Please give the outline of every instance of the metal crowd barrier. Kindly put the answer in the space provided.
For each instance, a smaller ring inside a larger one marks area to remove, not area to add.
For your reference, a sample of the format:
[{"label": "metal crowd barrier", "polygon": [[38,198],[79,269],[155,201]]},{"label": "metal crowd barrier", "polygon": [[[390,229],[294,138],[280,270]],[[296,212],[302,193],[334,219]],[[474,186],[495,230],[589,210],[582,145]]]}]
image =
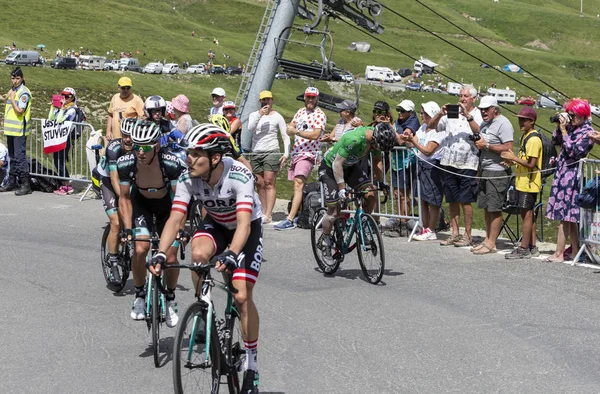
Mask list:
[{"label": "metal crowd barrier", "polygon": [[[580,208],[579,237],[579,241],[581,246],[577,255],[573,260],[571,265],[575,265],[579,260],[580,256],[585,252],[593,264],[600,265],[600,203],[599,194],[597,189],[595,198],[597,202],[593,209],[588,209]],[[600,160],[582,159],[579,164],[580,184],[579,193],[584,193],[585,188],[588,181],[595,180],[600,172]]]},{"label": "metal crowd barrier", "polygon": [[83,182],[89,184],[85,192],[80,200],[83,200],[92,187],[91,172],[96,163],[95,160],[90,160],[90,149],[86,145],[91,136],[98,134],[90,123],[77,122],[73,122],[74,126],[71,131],[72,134],[78,127],[80,131],[80,136],[76,138],[69,136],[71,146],[68,154],[65,158],[65,150],[57,152],[59,159],[63,158],[67,160],[66,169],[69,175],[67,178],[66,173],[59,173],[54,158],[54,154],[44,154],[43,145],[42,124],[46,119],[35,118],[31,120],[32,126],[31,133],[28,139],[28,149],[27,154],[31,159],[35,159],[38,165],[34,165],[34,160],[30,160],[30,174],[40,176],[57,179]]}]

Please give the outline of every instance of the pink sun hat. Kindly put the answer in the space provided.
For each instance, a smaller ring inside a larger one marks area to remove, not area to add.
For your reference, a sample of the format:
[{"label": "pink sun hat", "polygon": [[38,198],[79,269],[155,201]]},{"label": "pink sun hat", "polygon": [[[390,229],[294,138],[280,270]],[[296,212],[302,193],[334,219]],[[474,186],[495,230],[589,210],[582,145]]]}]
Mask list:
[{"label": "pink sun hat", "polygon": [[172,104],[174,108],[180,112],[184,113],[188,113],[189,111],[189,100],[185,95],[181,94],[172,99]]}]

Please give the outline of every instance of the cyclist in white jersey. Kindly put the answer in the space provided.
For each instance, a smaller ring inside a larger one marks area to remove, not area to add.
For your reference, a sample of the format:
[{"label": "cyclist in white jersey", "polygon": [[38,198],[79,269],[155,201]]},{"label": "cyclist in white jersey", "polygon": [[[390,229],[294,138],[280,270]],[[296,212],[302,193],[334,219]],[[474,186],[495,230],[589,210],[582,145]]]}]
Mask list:
[{"label": "cyclist in white jersey", "polygon": [[253,289],[258,276],[262,259],[262,209],[257,195],[254,191],[254,180],[252,172],[241,163],[223,155],[230,149],[230,135],[221,128],[212,124],[202,124],[195,127],[187,133],[184,139],[187,151],[188,172],[181,175],[178,181],[170,216],[161,235],[159,252],[153,259],[149,270],[154,274],[160,271],[160,267],[166,263],[166,252],[177,235],[182,218],[186,216],[189,203],[193,197],[202,202],[207,214],[192,236],[192,262],[206,264],[216,254],[218,258],[217,270],[228,270],[233,272],[233,286],[239,291],[233,295],[240,314],[241,326],[246,349],[246,369],[241,393],[258,393],[257,347],[259,328],[259,315],[253,300]]}]

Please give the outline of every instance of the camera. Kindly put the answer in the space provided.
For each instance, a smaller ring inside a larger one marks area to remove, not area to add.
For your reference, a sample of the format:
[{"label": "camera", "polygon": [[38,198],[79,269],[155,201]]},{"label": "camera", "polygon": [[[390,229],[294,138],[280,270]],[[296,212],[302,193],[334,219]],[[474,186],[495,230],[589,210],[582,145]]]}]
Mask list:
[{"label": "camera", "polygon": [[476,142],[480,140],[482,138],[480,133],[474,133],[468,136],[471,141]]},{"label": "camera", "polygon": [[570,118],[568,114],[564,112],[563,113],[552,115],[549,119],[551,123],[560,123],[560,117],[564,117],[568,123],[570,119]]}]

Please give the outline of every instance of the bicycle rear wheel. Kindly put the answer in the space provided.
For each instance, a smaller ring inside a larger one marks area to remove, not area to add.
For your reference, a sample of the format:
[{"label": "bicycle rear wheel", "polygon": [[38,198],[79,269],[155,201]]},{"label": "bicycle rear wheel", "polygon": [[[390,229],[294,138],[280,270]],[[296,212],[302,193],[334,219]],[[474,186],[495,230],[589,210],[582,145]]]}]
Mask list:
[{"label": "bicycle rear wheel", "polygon": [[240,375],[243,369],[245,363],[246,353],[243,339],[240,327],[239,315],[234,315],[230,321],[230,327],[228,327],[230,335],[228,339],[228,348],[227,361],[229,369],[227,376],[227,381],[229,390],[229,394],[238,394],[241,388]]},{"label": "bicycle rear wheel", "polygon": [[212,318],[212,327],[208,344],[208,354],[206,341],[207,315],[207,307],[199,302],[195,302],[186,311],[178,326],[175,338],[175,343],[173,351],[173,381],[175,393],[206,393],[217,394],[219,390],[221,370],[221,352],[216,325]]},{"label": "bicycle rear wheel", "polygon": [[161,312],[159,290],[156,281],[161,280],[153,276],[152,280],[151,309],[151,324],[152,336],[153,354],[155,367],[160,367],[160,362],[159,358],[160,354],[160,332]]},{"label": "bicycle rear wheel", "polygon": [[[326,261],[323,257],[323,231],[322,224],[324,216],[327,212],[327,208],[320,208],[314,213],[311,229],[311,243],[314,256],[318,266],[324,274],[331,275],[335,273],[339,267],[341,260],[340,258],[332,258],[330,262]],[[337,241],[336,240],[336,231],[332,231],[332,235],[331,240],[332,248],[331,252],[332,256],[338,255],[343,252],[336,250]],[[336,225],[334,222],[334,228]]]},{"label": "bicycle rear wheel", "polygon": [[365,278],[369,283],[376,284],[381,280],[384,272],[385,261],[385,257],[383,241],[378,225],[372,216],[368,214],[363,214],[361,221],[361,229],[357,233],[357,250],[358,258],[362,272]]}]

